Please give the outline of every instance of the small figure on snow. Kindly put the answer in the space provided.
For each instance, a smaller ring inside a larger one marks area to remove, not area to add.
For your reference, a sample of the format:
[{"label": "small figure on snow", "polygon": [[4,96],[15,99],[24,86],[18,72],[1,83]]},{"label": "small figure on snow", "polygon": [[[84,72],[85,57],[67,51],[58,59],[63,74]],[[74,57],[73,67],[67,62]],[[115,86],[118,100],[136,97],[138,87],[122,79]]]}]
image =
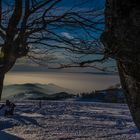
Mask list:
[{"label": "small figure on snow", "polygon": [[39,108],[41,108],[42,107],[42,103],[40,99],[39,104]]},{"label": "small figure on snow", "polygon": [[6,100],[6,103],[1,105],[0,110],[2,110],[0,111],[4,113],[1,113],[5,116],[12,116],[14,114],[14,110],[16,106],[16,105],[8,100]]}]

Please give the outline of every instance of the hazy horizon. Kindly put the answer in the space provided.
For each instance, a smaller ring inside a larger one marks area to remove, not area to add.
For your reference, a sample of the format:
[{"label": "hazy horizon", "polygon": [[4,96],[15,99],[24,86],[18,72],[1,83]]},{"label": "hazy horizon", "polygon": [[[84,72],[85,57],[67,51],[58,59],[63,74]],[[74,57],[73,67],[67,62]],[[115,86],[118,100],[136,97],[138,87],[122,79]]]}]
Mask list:
[{"label": "hazy horizon", "polygon": [[117,75],[94,74],[84,73],[76,73],[58,72],[11,72],[7,74],[6,75],[4,85],[19,84],[30,83],[34,83],[47,84],[52,83],[58,86],[60,86],[64,88],[70,89],[76,92],[89,92],[95,90],[105,89],[109,87],[118,83],[119,83],[119,76]]}]

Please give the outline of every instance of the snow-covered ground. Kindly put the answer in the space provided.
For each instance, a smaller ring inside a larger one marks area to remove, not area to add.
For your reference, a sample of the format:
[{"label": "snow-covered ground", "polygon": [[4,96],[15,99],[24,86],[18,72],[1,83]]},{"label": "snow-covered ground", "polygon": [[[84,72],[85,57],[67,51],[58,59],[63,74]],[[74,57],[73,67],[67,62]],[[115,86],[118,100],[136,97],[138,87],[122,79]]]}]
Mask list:
[{"label": "snow-covered ground", "polygon": [[39,108],[39,103],[36,101],[21,101],[16,103],[17,107],[16,106],[15,116],[7,118],[0,116],[0,140],[18,140],[22,139],[29,140],[140,140],[140,135],[132,120],[128,107],[124,104],[119,104],[99,103],[89,102],[67,101],[46,101],[42,102],[42,106],[43,107]]}]

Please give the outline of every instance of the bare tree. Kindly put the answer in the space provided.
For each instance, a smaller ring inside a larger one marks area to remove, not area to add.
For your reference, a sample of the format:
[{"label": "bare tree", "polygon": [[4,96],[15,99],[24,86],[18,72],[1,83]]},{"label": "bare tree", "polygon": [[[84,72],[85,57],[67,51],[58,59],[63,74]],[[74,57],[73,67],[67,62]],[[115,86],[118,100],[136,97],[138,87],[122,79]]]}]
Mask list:
[{"label": "bare tree", "polygon": [[[26,56],[36,61],[34,58],[42,59],[43,58],[48,61],[56,59],[51,54],[55,48],[56,52],[59,49],[64,50],[62,49],[74,51],[76,52],[79,48],[79,42],[77,41],[79,37],[78,31],[83,33],[81,34],[86,34],[89,36],[93,36],[93,32],[100,31],[99,24],[103,25],[102,13],[99,9],[99,11],[93,9],[83,8],[79,8],[86,1],[83,1],[77,5],[66,8],[62,5],[64,0],[18,0],[10,1],[0,0],[0,100],[1,96],[3,87],[3,83],[5,75],[14,65],[17,59]],[[66,29],[71,31],[78,30],[74,38],[62,35],[59,29],[63,30],[67,30]],[[97,51],[90,47],[90,49],[93,53]],[[82,51],[86,51],[84,47],[83,47]],[[95,43],[91,42],[92,44]],[[83,43],[86,44],[86,42]]]},{"label": "bare tree", "polygon": [[132,115],[134,121],[139,130],[140,130],[140,38],[139,40],[140,32],[140,7],[138,1],[134,0],[135,1],[127,0],[107,0],[106,3],[105,18],[106,26],[105,31],[102,35],[101,38],[104,45],[108,51],[109,55],[110,54],[116,59],[118,67],[120,78],[124,91],[130,111]]}]

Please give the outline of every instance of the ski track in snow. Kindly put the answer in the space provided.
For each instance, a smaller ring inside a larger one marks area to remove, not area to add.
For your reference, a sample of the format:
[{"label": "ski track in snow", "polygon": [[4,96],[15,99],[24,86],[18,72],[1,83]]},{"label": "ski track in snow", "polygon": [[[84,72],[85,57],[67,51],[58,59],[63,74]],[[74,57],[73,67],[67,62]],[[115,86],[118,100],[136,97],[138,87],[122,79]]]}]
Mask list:
[{"label": "ski track in snow", "polygon": [[136,127],[133,122],[129,112],[128,107],[124,104],[99,103],[89,102],[67,101],[43,101],[41,110],[39,107],[39,103],[36,101],[21,101],[16,103],[16,108],[14,117],[6,118],[0,115],[0,140],[140,140],[140,135]]}]

